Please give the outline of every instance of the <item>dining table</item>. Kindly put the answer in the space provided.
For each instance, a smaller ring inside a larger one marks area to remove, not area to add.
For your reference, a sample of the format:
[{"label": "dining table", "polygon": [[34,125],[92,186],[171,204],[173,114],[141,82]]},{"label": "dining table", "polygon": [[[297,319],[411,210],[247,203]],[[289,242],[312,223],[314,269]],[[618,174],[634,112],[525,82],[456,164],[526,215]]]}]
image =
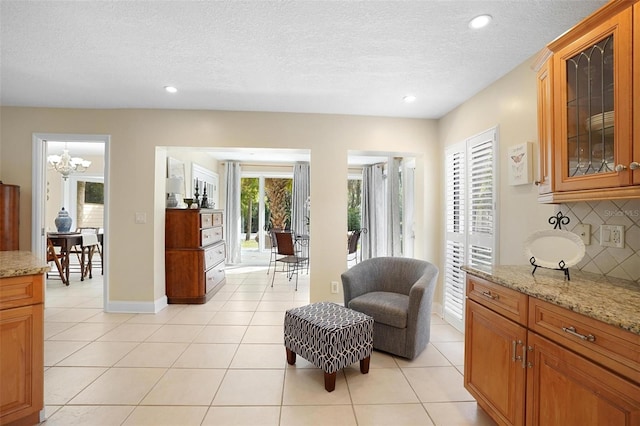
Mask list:
[{"label": "dining table", "polygon": [[[64,276],[66,281],[66,285],[69,285],[69,278],[70,272],[69,263],[69,256],[73,247],[76,246],[81,247],[80,268],[81,266],[81,281],[84,281],[85,275],[85,261],[89,263],[92,259],[94,251],[94,245],[86,246],[83,245],[83,234],[79,232],[48,232],[47,237],[51,242],[54,247],[60,247],[60,261],[63,271]],[[104,238],[104,234],[100,233],[97,236],[98,244],[102,247]]]}]

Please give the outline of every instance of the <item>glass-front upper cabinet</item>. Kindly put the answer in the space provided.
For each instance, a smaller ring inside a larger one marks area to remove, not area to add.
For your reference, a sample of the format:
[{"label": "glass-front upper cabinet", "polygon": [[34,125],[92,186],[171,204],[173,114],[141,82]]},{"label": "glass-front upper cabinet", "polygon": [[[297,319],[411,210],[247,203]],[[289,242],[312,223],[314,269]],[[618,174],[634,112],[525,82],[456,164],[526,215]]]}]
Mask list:
[{"label": "glass-front upper cabinet", "polygon": [[630,173],[619,165],[629,164],[632,147],[631,133],[632,127],[632,9],[629,8],[573,40],[554,53],[554,108],[556,112],[555,131],[556,150],[555,191],[561,191],[611,187],[630,184]]}]

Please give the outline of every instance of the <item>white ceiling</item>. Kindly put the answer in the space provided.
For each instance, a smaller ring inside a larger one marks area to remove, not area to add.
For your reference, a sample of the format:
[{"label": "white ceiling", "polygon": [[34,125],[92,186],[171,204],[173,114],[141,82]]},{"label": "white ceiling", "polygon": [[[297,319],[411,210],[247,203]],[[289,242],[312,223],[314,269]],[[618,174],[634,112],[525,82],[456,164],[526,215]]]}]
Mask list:
[{"label": "white ceiling", "polygon": [[[602,0],[400,1],[48,1],[0,0],[0,104],[8,106],[95,108],[151,108],[302,112],[426,118],[439,118],[496,80],[606,2]],[[482,12],[493,16],[493,23],[484,30],[470,30],[467,21]],[[414,103],[404,104],[401,97],[409,93],[418,97]],[[169,84],[180,90],[171,96],[162,89]]]}]

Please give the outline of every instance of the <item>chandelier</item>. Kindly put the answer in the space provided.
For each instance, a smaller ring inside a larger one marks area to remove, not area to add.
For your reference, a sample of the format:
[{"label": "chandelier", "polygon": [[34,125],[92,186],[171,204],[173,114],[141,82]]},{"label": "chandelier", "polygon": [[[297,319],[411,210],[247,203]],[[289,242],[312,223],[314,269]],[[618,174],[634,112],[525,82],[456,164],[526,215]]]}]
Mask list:
[{"label": "chandelier", "polygon": [[64,148],[62,155],[51,155],[46,159],[53,169],[59,172],[62,176],[64,180],[67,180],[70,174],[74,173],[85,172],[92,162],[78,157],[71,157],[68,150]]}]

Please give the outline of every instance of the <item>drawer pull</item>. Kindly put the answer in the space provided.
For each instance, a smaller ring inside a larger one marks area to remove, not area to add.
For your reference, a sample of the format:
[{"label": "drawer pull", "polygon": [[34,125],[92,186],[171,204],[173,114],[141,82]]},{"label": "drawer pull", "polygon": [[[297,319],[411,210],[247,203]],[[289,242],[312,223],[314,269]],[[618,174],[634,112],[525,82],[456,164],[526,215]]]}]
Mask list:
[{"label": "drawer pull", "polygon": [[489,291],[483,291],[481,294],[484,296],[493,300],[495,300],[499,299],[499,295],[497,294],[493,294]]},{"label": "drawer pull", "polygon": [[576,332],[576,331],[575,327],[571,326],[572,327],[562,327],[563,331],[581,339],[584,340],[591,342],[595,342],[596,337],[590,334],[585,336],[585,335]]}]

